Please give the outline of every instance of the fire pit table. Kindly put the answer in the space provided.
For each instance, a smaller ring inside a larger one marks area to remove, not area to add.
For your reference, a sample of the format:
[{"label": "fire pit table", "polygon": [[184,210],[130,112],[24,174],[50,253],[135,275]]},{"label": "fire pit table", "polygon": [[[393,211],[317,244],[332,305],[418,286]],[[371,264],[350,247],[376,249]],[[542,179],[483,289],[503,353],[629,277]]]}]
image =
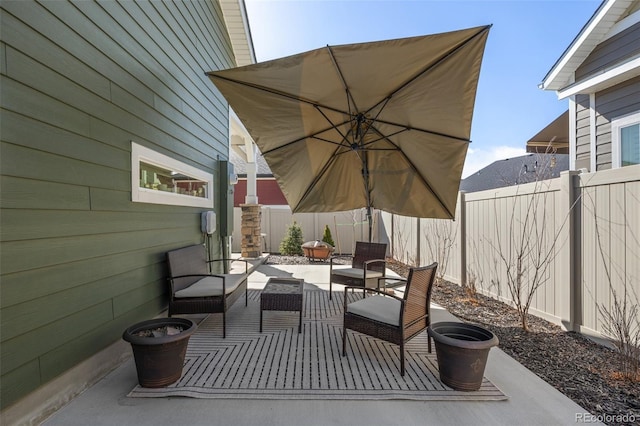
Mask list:
[{"label": "fire pit table", "polygon": [[324,261],[333,253],[334,249],[332,246],[327,243],[321,241],[315,240],[317,241],[310,241],[305,243],[301,246],[303,250],[304,254],[310,261],[315,260]]},{"label": "fire pit table", "polygon": [[301,333],[303,301],[303,294],[304,280],[293,278],[270,278],[267,282],[260,296],[260,332],[262,332],[263,326],[263,311],[267,310],[274,311],[300,311],[298,333]]}]

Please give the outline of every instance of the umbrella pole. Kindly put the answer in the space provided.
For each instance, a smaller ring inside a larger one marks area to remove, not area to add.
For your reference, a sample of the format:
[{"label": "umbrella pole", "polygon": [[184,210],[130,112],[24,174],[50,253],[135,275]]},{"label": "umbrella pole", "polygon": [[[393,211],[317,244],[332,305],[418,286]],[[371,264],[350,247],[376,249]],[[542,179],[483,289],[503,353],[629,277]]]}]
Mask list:
[{"label": "umbrella pole", "polygon": [[[369,233],[368,238],[369,242],[372,242],[372,217],[371,198],[369,182],[368,157],[366,151],[362,149],[362,155],[361,160],[363,165],[362,172],[367,198],[367,211],[368,229]],[[361,149],[363,142],[362,136],[360,133],[360,128],[363,117],[360,113],[358,117],[358,122],[356,134],[356,138],[359,138],[359,142]]]},{"label": "umbrella pole", "polygon": [[367,208],[368,229],[369,233],[368,236],[369,242],[372,242],[372,217],[371,208],[369,205]]}]

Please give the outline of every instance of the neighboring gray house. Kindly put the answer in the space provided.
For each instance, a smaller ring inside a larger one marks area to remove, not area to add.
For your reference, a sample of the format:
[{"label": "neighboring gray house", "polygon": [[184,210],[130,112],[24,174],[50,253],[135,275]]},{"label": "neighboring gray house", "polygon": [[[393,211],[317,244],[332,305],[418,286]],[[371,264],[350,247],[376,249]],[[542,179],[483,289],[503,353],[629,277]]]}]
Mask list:
[{"label": "neighboring gray house", "polygon": [[[122,331],[133,323],[159,315],[166,309],[168,289],[165,253],[170,249],[203,242],[199,215],[206,210],[215,210],[222,217],[220,171],[229,157],[229,106],[204,73],[255,62],[243,0],[153,1],[4,1],[0,2],[1,150],[1,247],[0,399],[3,424],[34,424],[115,367],[131,349],[121,341]],[[212,255],[219,255],[221,233],[213,234]]]},{"label": "neighboring gray house", "polygon": [[569,149],[571,170],[585,169],[591,172],[640,164],[640,0],[605,0],[544,78],[539,88],[556,91],[560,99],[569,99]]},{"label": "neighboring gray house", "polygon": [[568,170],[569,166],[569,155],[565,154],[529,154],[518,157],[496,161],[475,173],[462,180],[460,186],[460,191],[470,192],[474,192],[527,183],[548,179],[556,178],[560,176],[560,172]]}]

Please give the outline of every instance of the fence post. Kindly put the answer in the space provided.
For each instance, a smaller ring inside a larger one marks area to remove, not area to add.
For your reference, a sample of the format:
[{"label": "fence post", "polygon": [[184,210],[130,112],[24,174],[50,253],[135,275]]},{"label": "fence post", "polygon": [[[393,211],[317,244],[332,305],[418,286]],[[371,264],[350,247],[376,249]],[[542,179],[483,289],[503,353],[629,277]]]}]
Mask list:
[{"label": "fence post", "polygon": [[556,275],[556,285],[558,289],[559,307],[558,315],[564,328],[570,331],[574,331],[579,328],[580,318],[580,291],[577,274],[580,258],[577,252],[576,238],[580,236],[575,233],[580,229],[577,222],[578,218],[576,214],[576,190],[573,178],[581,173],[577,171],[562,171],[560,175],[560,200],[557,219],[564,225],[560,231],[558,250],[556,258],[556,268],[561,270]]},{"label": "fence post", "polygon": [[460,285],[464,288],[467,284],[467,261],[466,222],[466,193],[463,191],[459,191],[458,198],[459,213],[457,218],[459,230],[458,236],[459,242],[460,275]]},{"label": "fence post", "polygon": [[390,251],[391,257],[394,259],[398,259],[396,258],[395,249],[395,222],[394,220],[395,216],[392,212],[391,215],[391,226],[390,239],[389,237],[391,248],[390,246]]},{"label": "fence post", "polygon": [[416,266],[420,266],[422,261],[421,256],[421,243],[422,239],[421,228],[421,220],[420,218],[416,218],[416,233],[415,260],[415,264]]}]

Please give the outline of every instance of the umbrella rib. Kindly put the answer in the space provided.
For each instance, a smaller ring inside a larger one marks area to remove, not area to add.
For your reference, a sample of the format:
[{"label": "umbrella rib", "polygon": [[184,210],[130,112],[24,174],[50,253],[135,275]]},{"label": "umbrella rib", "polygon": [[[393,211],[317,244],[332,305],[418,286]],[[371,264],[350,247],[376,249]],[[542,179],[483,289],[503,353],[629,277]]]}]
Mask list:
[{"label": "umbrella rib", "polygon": [[249,87],[269,93],[306,104],[313,106],[317,108],[319,107],[342,114],[349,115],[349,113],[342,110],[325,105],[320,104],[311,100],[285,92],[274,89],[257,84],[234,79],[210,72],[211,73],[206,73],[211,77],[216,78],[240,85]]},{"label": "umbrella rib", "polygon": [[[308,137],[308,138],[312,138],[320,141],[335,145],[338,146],[336,150],[341,147],[347,149],[343,152],[349,152],[352,150],[349,146],[333,141],[314,135],[313,135]],[[273,151],[272,149],[270,152]]]},{"label": "umbrella rib", "polygon": [[[371,190],[369,180],[368,160],[366,152],[363,153],[362,158],[355,150],[356,155],[361,158],[362,164],[363,178],[367,200],[367,215],[369,218],[369,222],[371,219]],[[360,111],[359,110],[346,82],[332,50],[330,46],[326,45],[336,70],[342,82],[347,95],[347,100],[349,112],[351,117],[351,103],[356,111]],[[354,144],[358,143],[357,139],[363,140],[368,128],[362,135],[358,135],[358,131],[355,131],[354,138]],[[360,118],[365,116],[358,113],[358,130],[360,127]],[[343,141],[347,139],[347,136],[341,134],[343,137]],[[352,128],[349,132],[353,132]]]},{"label": "umbrella rib", "polygon": [[[296,208],[305,200],[311,191],[315,186],[316,184],[325,173],[331,161],[325,164],[323,168],[320,172],[314,179],[307,188],[296,206]],[[292,210],[295,211],[295,209]]]},{"label": "umbrella rib", "polygon": [[[433,131],[395,123],[379,119],[378,117],[384,109],[391,98],[391,96],[388,96],[368,111],[370,111],[381,103],[384,103],[377,113],[375,117],[371,121],[385,124],[393,126],[398,127],[404,128],[404,130],[413,130],[421,132],[449,138],[459,140],[459,141],[470,142],[468,139],[458,137],[438,132]],[[393,134],[400,133],[397,132]]]},{"label": "umbrella rib", "polygon": [[[337,133],[342,137],[342,141],[340,143],[332,142],[331,143],[337,144],[342,146],[342,142],[347,141],[348,144],[348,142],[347,135],[343,135],[341,131],[337,127],[345,124],[351,121],[352,120],[341,122],[343,123],[338,124],[334,124],[325,113],[321,110],[319,106],[315,106],[318,111],[326,120]],[[318,133],[311,135],[315,138]],[[316,139],[323,140],[325,139],[318,138]],[[321,133],[323,132],[318,132]]]},{"label": "umbrella rib", "polygon": [[376,118],[376,122],[388,125],[402,128],[406,130],[411,130],[431,134],[436,136],[440,136],[464,142],[472,142],[468,139],[443,133],[415,127],[400,124],[383,120],[377,119]]},{"label": "umbrella rib", "polygon": [[[378,129],[374,127],[374,131],[380,136],[379,138],[368,142],[363,145],[363,149],[367,151],[373,151],[396,150],[401,150],[398,146],[389,139],[391,137],[409,130],[411,129],[403,128],[395,132],[391,133],[387,135],[383,135]],[[377,142],[382,141],[380,140],[385,140],[396,148],[367,148],[367,146],[371,145]]]},{"label": "umbrella rib", "polygon": [[333,50],[330,45],[326,45],[330,57],[339,76],[345,90],[347,98],[347,103],[350,117],[351,115],[351,105],[353,104],[355,111],[359,111],[354,98],[351,93],[344,77],[335,57]]},{"label": "umbrella rib", "polygon": [[[350,120],[337,125],[331,122],[331,121],[317,106],[318,110],[329,123],[331,126],[323,131],[312,134],[269,151],[272,152],[278,149],[308,138],[313,138],[325,142],[337,145],[333,154],[331,155],[330,160],[325,163],[323,167],[313,180],[307,187],[293,211],[305,200],[317,183],[326,173],[337,156],[349,152],[354,152],[349,145],[342,144],[345,140],[348,143],[347,135],[343,135],[338,128],[338,126],[350,122]],[[342,137],[342,141],[339,143],[318,137],[317,134],[334,128]],[[369,207],[368,213],[370,216],[370,195],[368,187],[368,184],[364,184],[367,190],[367,203]],[[338,152],[342,148],[349,148],[346,151]],[[358,152],[355,150],[355,154],[359,156]]]},{"label": "umbrella rib", "polygon": [[[441,206],[448,212],[451,217],[455,216],[455,212],[451,212],[437,193],[424,177],[417,169],[413,163],[398,146],[398,151],[409,165],[412,170],[415,174],[420,180],[429,190],[435,197],[438,201]],[[397,147],[397,145],[388,138],[388,136],[383,135],[378,129],[372,126],[374,131],[382,138],[388,141],[392,145]]]},{"label": "umbrella rib", "polygon": [[483,27],[475,34],[471,36],[466,40],[458,46],[451,50],[445,54],[435,62],[422,70],[399,86],[388,95],[370,108],[368,111],[372,110],[382,103],[394,96],[398,92],[405,88],[418,78],[436,67],[442,63],[477,37],[488,31],[492,25],[488,25]]},{"label": "umbrella rib", "polygon": [[[331,156],[329,161],[326,162],[320,171],[315,177],[312,182],[308,185],[303,195],[301,196],[296,208],[305,200],[311,191],[316,185],[318,181],[322,178],[329,168],[331,164],[335,161],[335,156],[338,155],[337,152],[340,147],[344,147],[344,145],[339,145]],[[295,208],[291,210],[295,212]]]},{"label": "umbrella rib", "polygon": [[349,148],[348,146],[341,143],[339,143],[322,138],[321,138],[316,135],[323,133],[332,129],[336,129],[345,140],[346,136],[342,135],[337,128],[339,126],[344,124],[349,123],[349,121],[345,121],[336,125],[335,125],[329,121],[330,125],[329,127],[320,130],[314,133],[307,135],[303,136],[299,138],[279,146],[266,151],[263,151],[263,155],[273,152],[304,140],[310,138],[314,138],[326,142],[341,146],[342,147]]},{"label": "umbrella rib", "polygon": [[[256,84],[241,81],[210,73],[208,75],[218,78],[237,84],[242,85],[297,101],[311,105],[321,114],[330,125],[329,127],[322,129],[317,132],[297,139],[280,146],[264,152],[263,154],[269,153],[298,142],[308,138],[316,137],[315,135],[334,129],[338,132],[344,141],[348,139],[347,135],[343,135],[338,126],[351,122],[349,120],[335,125],[322,110],[323,108],[331,111],[350,116],[351,118],[351,113],[335,108],[320,104],[304,98]],[[331,48],[328,46],[332,59],[344,84],[344,80],[335,60],[332,55]],[[318,137],[317,139],[336,144],[336,143]],[[345,87],[349,97],[351,96],[345,85]],[[340,143],[339,146],[345,146]]]}]

